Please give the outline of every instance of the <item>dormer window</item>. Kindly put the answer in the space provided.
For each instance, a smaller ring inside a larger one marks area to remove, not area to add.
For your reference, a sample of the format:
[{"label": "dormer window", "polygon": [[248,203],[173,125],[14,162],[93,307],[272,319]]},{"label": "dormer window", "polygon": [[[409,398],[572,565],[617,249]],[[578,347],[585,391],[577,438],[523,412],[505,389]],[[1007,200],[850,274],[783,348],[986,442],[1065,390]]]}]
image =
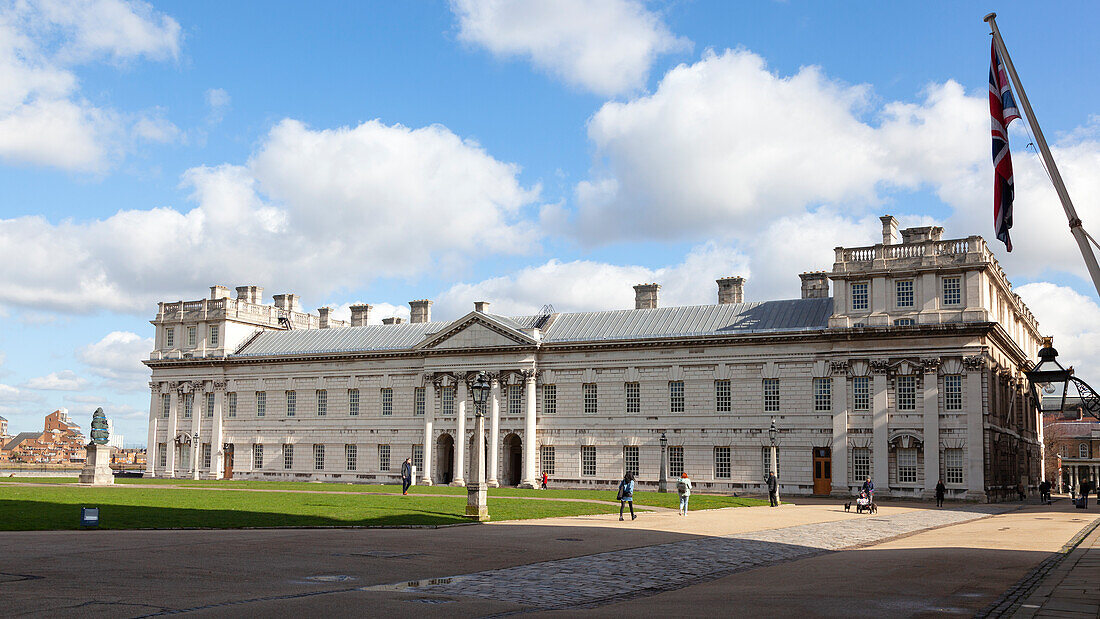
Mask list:
[{"label": "dormer window", "polygon": [[859,311],[867,310],[869,306],[868,282],[857,282],[851,284],[852,311]]},{"label": "dormer window", "polygon": [[914,293],[913,280],[899,280],[895,282],[896,304],[897,308],[911,308],[914,304]]}]

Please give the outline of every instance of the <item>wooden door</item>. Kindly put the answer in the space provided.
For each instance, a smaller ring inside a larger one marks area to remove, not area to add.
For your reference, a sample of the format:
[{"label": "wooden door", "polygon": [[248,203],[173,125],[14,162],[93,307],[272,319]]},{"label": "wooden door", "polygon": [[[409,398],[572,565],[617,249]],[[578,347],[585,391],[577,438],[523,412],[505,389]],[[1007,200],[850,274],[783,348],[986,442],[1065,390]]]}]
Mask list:
[{"label": "wooden door", "polygon": [[818,495],[828,495],[831,491],[831,453],[830,448],[824,447],[815,447],[813,450],[813,494]]},{"label": "wooden door", "polygon": [[224,470],[223,479],[232,479],[233,473],[234,444],[226,444],[224,451]]}]

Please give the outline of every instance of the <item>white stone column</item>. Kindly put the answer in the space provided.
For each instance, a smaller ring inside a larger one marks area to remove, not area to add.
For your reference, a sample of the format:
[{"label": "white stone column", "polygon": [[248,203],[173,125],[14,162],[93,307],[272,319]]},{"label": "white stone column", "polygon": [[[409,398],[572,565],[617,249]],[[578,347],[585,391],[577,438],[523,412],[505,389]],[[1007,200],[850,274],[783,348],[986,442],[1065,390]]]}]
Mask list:
[{"label": "white stone column", "polygon": [[454,478],[451,485],[456,486],[465,486],[465,454],[467,441],[466,434],[467,384],[463,376],[456,386],[457,428],[454,449]]},{"label": "white stone column", "polygon": [[171,478],[175,476],[175,460],[176,452],[175,439],[178,415],[179,413],[179,399],[180,395],[178,389],[173,386],[170,393],[170,409],[167,427],[166,438],[166,465],[164,473],[166,477]]},{"label": "white stone column", "polygon": [[499,455],[499,434],[501,387],[499,379],[495,377],[491,379],[491,409],[489,447],[490,451],[489,458],[488,487],[498,487]]},{"label": "white stone column", "polygon": [[224,447],[223,413],[225,405],[226,391],[224,382],[215,383],[215,394],[214,411],[211,435],[211,445],[212,457],[211,466],[213,470],[209,471],[211,479],[222,479],[224,475],[225,454]]},{"label": "white stone column", "polygon": [[[199,480],[200,466],[200,441],[196,438],[200,433],[200,427],[201,419],[205,413],[205,407],[206,391],[196,392],[193,391],[191,395],[192,403],[192,416],[191,467],[192,479]],[[196,396],[201,400],[196,406]]]},{"label": "white stone column", "polygon": [[923,377],[924,384],[923,396],[924,472],[924,496],[929,497],[934,496],[936,486],[940,478],[939,455],[940,451],[939,426],[938,377],[937,367],[926,367]]},{"label": "white stone column", "polygon": [[158,416],[161,412],[160,399],[160,391],[159,384],[151,383],[151,395],[150,412],[148,426],[147,453],[147,458],[146,471],[143,477],[155,477],[155,467],[157,452],[156,445]]},{"label": "white stone column", "polygon": [[534,370],[530,370],[526,375],[526,382],[524,395],[526,408],[525,421],[525,434],[523,438],[523,478],[519,487],[526,488],[537,488],[535,460],[537,452],[536,423],[536,399],[537,377]]},{"label": "white stone column", "polygon": [[876,493],[889,494],[888,424],[889,418],[887,387],[887,377],[884,371],[876,371],[873,376],[873,416],[872,439],[873,467],[872,478],[874,482]]},{"label": "white stone column", "polygon": [[833,407],[831,457],[832,489],[830,493],[837,495],[848,496],[850,492],[847,474],[847,457],[848,453],[847,440],[848,410],[847,387],[847,372],[845,368],[834,377],[832,386],[833,396]]},{"label": "white stone column", "polygon": [[425,383],[425,413],[423,444],[423,469],[421,483],[427,486],[432,486],[433,444],[433,428],[436,394],[434,381],[429,374]]},{"label": "white stone column", "polygon": [[978,362],[968,365],[965,377],[966,385],[965,402],[967,430],[967,457],[968,463],[966,483],[968,488],[966,498],[984,501],[986,497],[984,478],[984,413],[985,405],[982,398],[983,363]]}]

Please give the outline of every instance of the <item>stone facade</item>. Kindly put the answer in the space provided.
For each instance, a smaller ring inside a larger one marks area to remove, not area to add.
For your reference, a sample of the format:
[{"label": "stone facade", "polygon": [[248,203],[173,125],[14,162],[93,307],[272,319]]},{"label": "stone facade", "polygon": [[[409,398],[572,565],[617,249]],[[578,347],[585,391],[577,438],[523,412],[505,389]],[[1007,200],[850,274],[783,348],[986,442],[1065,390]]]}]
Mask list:
[{"label": "stone facade", "polygon": [[[741,277],[720,279],[718,304],[660,309],[657,284],[636,285],[636,309],[616,312],[560,313],[509,318],[488,313],[487,303],[453,322],[430,322],[430,302],[413,301],[411,322],[365,326],[370,306],[355,309],[352,325],[297,312],[297,297],[283,296],[278,307],[260,305],[249,286],[232,301],[224,296],[192,302],[161,303],[155,323],[157,348],[146,363],[152,368],[148,476],[394,482],[405,457],[413,457],[424,483],[466,483],[474,423],[468,383],[479,370],[490,374],[494,387],[486,415],[488,484],[532,486],[545,469],[553,486],[609,488],[630,467],[645,488],[656,485],[661,458],[660,437],[666,436],[670,472],[688,471],[701,491],[758,492],[762,488],[771,419],[777,424],[781,493],[848,495],[870,475],[881,495],[925,497],[943,476],[952,497],[979,500],[1010,498],[1019,482],[1033,488],[1042,477],[1041,428],[1022,373],[1039,351],[1038,325],[979,236],[943,241],[941,228],[907,228],[898,244],[896,220],[884,218],[883,245],[838,249],[832,272],[802,275],[804,300],[744,303]],[[198,334],[219,333],[215,343],[179,338],[193,326]]]}]

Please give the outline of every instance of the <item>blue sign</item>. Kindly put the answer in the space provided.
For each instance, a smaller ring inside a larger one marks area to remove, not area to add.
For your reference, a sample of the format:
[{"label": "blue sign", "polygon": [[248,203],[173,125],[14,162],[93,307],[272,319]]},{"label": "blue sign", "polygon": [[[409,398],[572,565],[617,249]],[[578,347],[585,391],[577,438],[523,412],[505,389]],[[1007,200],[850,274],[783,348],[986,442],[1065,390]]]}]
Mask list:
[{"label": "blue sign", "polygon": [[85,527],[98,527],[99,521],[99,507],[83,507],[81,510],[81,525]]}]

